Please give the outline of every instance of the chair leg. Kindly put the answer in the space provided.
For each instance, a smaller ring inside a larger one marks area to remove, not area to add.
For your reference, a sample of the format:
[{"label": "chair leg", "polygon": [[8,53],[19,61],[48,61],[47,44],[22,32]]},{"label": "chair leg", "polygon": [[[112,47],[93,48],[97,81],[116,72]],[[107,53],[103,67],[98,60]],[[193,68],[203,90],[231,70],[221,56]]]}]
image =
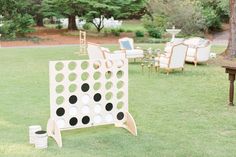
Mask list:
[{"label": "chair leg", "polygon": [[170,69],[167,69],[166,71],[168,76],[169,75]]},{"label": "chair leg", "polygon": [[194,64],[196,68],[197,66],[197,62],[195,60]]},{"label": "chair leg", "polygon": [[181,70],[184,71],[184,67],[182,67]]},{"label": "chair leg", "polygon": [[158,66],[155,66],[155,72],[159,71],[158,70]]}]

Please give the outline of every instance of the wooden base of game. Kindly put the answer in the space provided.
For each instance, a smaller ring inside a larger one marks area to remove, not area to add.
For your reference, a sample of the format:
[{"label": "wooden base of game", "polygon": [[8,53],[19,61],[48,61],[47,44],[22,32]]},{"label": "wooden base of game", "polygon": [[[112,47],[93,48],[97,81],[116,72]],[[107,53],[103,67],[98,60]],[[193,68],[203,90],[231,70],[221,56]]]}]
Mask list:
[{"label": "wooden base of game", "polygon": [[[62,142],[61,131],[54,120],[50,119],[49,118],[47,125],[47,131],[48,137],[52,137],[55,140],[59,147],[62,147]],[[115,124],[115,127],[120,127],[125,129],[129,131],[132,135],[137,136],[137,129],[136,124],[132,116],[128,111],[126,114],[126,116],[127,118],[125,123],[121,124]]]}]

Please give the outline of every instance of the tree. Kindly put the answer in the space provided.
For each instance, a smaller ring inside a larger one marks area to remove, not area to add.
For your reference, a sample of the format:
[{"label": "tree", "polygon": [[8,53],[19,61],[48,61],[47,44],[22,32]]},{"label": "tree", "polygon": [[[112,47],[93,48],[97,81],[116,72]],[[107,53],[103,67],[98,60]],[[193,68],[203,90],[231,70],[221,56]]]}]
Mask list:
[{"label": "tree", "polygon": [[7,0],[3,1],[0,1],[0,11],[2,16],[3,16],[2,20],[4,25],[1,27],[0,32],[3,36],[4,37],[12,38],[16,38],[16,36],[24,36],[25,34],[33,31],[32,27],[31,27],[34,23],[32,16],[29,13],[29,7],[30,5],[28,1],[22,0]]},{"label": "tree", "polygon": [[[96,28],[99,33],[103,28],[104,26],[103,24],[104,18],[108,18],[113,17],[116,19],[124,19],[132,17],[140,17],[146,12],[146,8],[147,0],[100,0],[90,0],[89,2],[88,0],[87,6],[88,8],[85,17],[87,21],[92,23]],[[92,20],[95,18],[99,19],[96,21]]]},{"label": "tree", "polygon": [[44,0],[29,0],[30,6],[31,6],[30,9],[30,13],[33,17],[37,26],[42,27],[44,26],[43,21],[44,15],[43,17],[42,6],[42,1]]},{"label": "tree", "polygon": [[230,34],[228,47],[225,53],[226,53],[226,55],[230,58],[235,58],[236,56],[236,0],[229,0],[230,8]]},{"label": "tree", "polygon": [[87,10],[87,5],[89,1],[83,0],[44,0],[43,3],[43,11],[45,16],[48,17],[56,16],[58,18],[64,17],[68,18],[68,29],[71,30],[77,30],[76,21],[76,16],[84,16],[85,10]]}]

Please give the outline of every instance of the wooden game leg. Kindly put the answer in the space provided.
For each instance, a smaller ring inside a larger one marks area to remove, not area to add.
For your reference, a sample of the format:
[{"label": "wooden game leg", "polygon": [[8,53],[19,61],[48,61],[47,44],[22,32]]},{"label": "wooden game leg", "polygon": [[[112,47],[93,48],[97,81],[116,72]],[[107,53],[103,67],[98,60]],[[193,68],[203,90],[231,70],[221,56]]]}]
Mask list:
[{"label": "wooden game leg", "polygon": [[52,137],[56,142],[60,148],[61,146],[62,148],[62,141],[61,134],[60,130],[54,120],[50,119],[49,118],[47,125],[47,132],[48,136]]},{"label": "wooden game leg", "polygon": [[135,136],[137,136],[137,128],[135,122],[133,118],[129,112],[127,112],[126,117],[127,115],[127,119],[126,123],[122,124],[115,124],[116,127],[120,127],[124,128],[129,131],[129,132]]}]

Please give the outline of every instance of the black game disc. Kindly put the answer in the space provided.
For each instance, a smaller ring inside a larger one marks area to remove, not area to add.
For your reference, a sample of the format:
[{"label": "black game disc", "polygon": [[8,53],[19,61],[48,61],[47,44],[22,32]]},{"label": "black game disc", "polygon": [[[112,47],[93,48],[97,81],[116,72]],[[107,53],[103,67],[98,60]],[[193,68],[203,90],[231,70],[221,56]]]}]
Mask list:
[{"label": "black game disc", "polygon": [[99,101],[101,100],[101,94],[97,93],[94,95],[94,101],[98,102]]},{"label": "black game disc", "polygon": [[113,108],[113,104],[111,103],[107,103],[105,107],[107,111],[111,111]]},{"label": "black game disc", "polygon": [[124,113],[123,112],[119,112],[117,115],[117,119],[120,120],[122,120],[124,117]]},{"label": "black game disc", "polygon": [[71,104],[75,104],[77,101],[77,97],[75,95],[71,95],[73,96],[70,96],[69,101]]},{"label": "black game disc", "polygon": [[81,86],[81,89],[83,92],[87,92],[89,89],[89,85],[86,83],[85,83]]},{"label": "black game disc", "polygon": [[82,119],[82,123],[84,124],[88,124],[90,120],[91,119],[87,116],[84,116]]},{"label": "black game disc", "polygon": [[76,125],[78,121],[76,117],[72,117],[74,118],[71,118],[69,122],[71,126],[72,126]]},{"label": "black game disc", "polygon": [[39,134],[45,134],[46,132],[47,131],[39,130],[41,131],[37,131],[34,133]]},{"label": "black game disc", "polygon": [[65,112],[64,108],[60,107],[62,108],[58,108],[56,112],[57,115],[59,116],[63,116]]}]

